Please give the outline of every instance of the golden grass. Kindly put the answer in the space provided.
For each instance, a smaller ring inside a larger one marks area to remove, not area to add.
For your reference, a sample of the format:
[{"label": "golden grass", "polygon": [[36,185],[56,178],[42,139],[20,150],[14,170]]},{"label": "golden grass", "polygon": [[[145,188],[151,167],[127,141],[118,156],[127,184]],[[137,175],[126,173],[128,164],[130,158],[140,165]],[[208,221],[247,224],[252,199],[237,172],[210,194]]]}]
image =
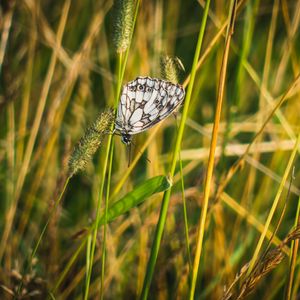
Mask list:
[{"label": "golden grass", "polygon": [[[22,298],[45,299],[51,292],[55,299],[82,299],[85,290],[90,299],[134,299],[140,296],[160,212],[162,195],[155,195],[106,226],[106,233],[101,227],[95,237],[95,256],[92,260],[86,241],[96,217],[97,200],[101,198],[100,215],[104,212],[104,197],[110,205],[148,179],[158,175],[167,175],[175,148],[176,121],[171,117],[148,131],[135,136],[131,163],[128,168],[126,148],[117,136],[106,138],[92,160],[86,164],[86,169],[72,177],[60,203],[56,202],[68,177],[68,160],[76,143],[101,112],[117,103],[117,84],[124,70],[124,83],[140,75],[161,77],[160,58],[164,55],[179,58],[185,69],[177,74],[186,91],[191,81],[192,61],[206,1],[141,1],[127,61],[118,71],[117,61],[126,60],[126,53],[116,54],[114,43],[115,32],[125,35],[117,25],[112,1],[40,1],[26,0],[19,2],[1,1],[0,16],[0,284],[0,299]],[[196,299],[295,299],[299,291],[298,221],[299,215],[299,148],[294,146],[300,131],[299,119],[300,63],[299,57],[300,1],[267,1],[249,0],[237,1],[234,32],[229,43],[227,33],[230,12],[229,1],[216,0],[210,4],[202,49],[200,54],[180,151],[182,173],[175,159],[172,190],[161,241],[158,245],[157,258],[150,286],[148,299],[187,299],[189,294]],[[109,184],[104,166],[107,153],[107,142],[111,138],[114,144]],[[195,298],[191,286],[189,250],[192,262],[201,256],[200,264],[194,269]],[[30,258],[47,220],[48,226],[34,256]],[[204,189],[207,170],[211,180]],[[223,98],[222,111],[215,109]],[[89,270],[91,274],[89,286],[86,277]],[[186,208],[187,224],[182,213]],[[201,221],[200,237],[196,234]],[[103,197],[98,196],[103,184]],[[179,110],[178,123],[183,118]],[[208,159],[211,152],[215,160]],[[294,177],[289,179],[294,167]]]}]

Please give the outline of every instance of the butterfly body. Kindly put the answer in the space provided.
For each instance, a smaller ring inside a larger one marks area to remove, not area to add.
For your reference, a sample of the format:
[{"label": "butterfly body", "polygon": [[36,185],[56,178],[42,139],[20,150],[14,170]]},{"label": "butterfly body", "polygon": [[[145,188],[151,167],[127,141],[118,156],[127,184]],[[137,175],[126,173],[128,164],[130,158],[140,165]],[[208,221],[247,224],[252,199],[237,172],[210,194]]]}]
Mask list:
[{"label": "butterfly body", "polygon": [[126,144],[130,144],[132,135],[139,133],[148,129],[167,117],[183,102],[185,94],[183,87],[178,84],[174,84],[168,81],[164,80],[147,77],[137,77],[136,79],[127,83],[123,88],[118,108],[117,116],[115,124],[115,129],[121,133],[122,141]]}]

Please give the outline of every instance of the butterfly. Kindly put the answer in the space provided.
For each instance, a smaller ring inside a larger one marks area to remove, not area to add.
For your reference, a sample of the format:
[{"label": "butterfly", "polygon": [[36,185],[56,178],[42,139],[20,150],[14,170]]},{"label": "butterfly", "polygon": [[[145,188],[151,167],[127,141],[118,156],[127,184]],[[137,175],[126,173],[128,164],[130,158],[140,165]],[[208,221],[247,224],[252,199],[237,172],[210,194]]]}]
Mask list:
[{"label": "butterfly", "polygon": [[147,77],[138,76],[135,80],[129,82],[123,86],[115,123],[115,128],[120,134],[122,138],[122,142],[128,145],[131,143],[132,135],[145,131],[169,116],[183,101],[185,96],[185,92],[182,86],[165,80]]}]

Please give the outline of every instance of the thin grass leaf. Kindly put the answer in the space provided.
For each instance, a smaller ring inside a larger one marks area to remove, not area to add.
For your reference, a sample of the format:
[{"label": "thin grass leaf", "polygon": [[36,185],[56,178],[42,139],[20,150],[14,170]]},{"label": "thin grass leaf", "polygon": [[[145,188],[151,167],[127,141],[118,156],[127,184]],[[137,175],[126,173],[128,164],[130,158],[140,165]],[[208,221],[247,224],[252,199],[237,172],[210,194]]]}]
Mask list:
[{"label": "thin grass leaf", "polygon": [[[182,117],[179,127],[175,145],[169,174],[173,177],[174,175],[182,140],[185,127],[185,123],[187,118],[191,98],[197,69],[197,63],[199,59],[204,35],[210,2],[210,0],[208,0],[205,7],[200,28],[196,47],[192,66],[190,78],[190,82],[188,87],[183,110]],[[158,252],[165,224],[171,193],[171,188],[164,193],[159,220],[156,229],[156,231],[151,251],[143,284],[141,299],[147,299],[154,270],[158,254]]]},{"label": "thin grass leaf", "polygon": [[248,275],[249,275],[253,268],[257,260],[258,255],[263,244],[266,234],[271,222],[280,199],[285,183],[292,168],[293,163],[297,152],[300,141],[300,134],[299,134],[292,153],[286,168],[281,182],[275,198],[267,218],[264,225],[264,229],[262,233],[258,242],[251,261],[249,266]]},{"label": "thin grass leaf", "polygon": [[224,95],[225,81],[231,40],[234,30],[236,11],[237,1],[233,0],[230,3],[230,8],[228,17],[229,21],[228,25],[224,51],[223,55],[219,81],[217,102],[216,107],[214,123],[210,147],[210,150],[206,175],[204,189],[204,196],[202,208],[201,213],[199,220],[195,254],[192,273],[191,286],[189,294],[189,298],[190,300],[194,299],[197,278],[199,270],[201,256],[203,245],[204,234],[209,200],[211,189],[212,178],[214,169],[215,155],[216,146],[217,146],[218,131],[221,115],[222,106]]},{"label": "thin grass leaf", "polygon": [[[107,216],[103,215],[98,222],[95,221],[88,231],[86,231],[87,234],[76,251],[72,256],[56,283],[52,292],[55,292],[58,288],[69,271],[72,265],[74,264],[89,238],[89,234],[95,229],[96,225],[101,226],[114,220],[118,217],[129,211],[133,208],[139,205],[151,196],[157,193],[163,192],[171,188],[172,183],[168,177],[164,176],[156,176],[146,181],[139,185],[132,191],[127,194],[119,200],[114,203],[107,211]],[[89,260],[89,264],[91,263]]]},{"label": "thin grass leaf", "polygon": [[[261,281],[264,276],[265,276],[280,264],[285,257],[284,249],[289,243],[299,239],[300,233],[300,228],[298,225],[293,231],[289,233],[283,241],[275,248],[271,250],[269,249],[267,253],[261,257],[258,263],[248,276],[247,274],[250,266],[250,262],[244,265],[240,271],[236,275],[236,277],[232,283],[227,290],[225,290],[222,300],[237,299],[241,300],[246,298],[250,293],[252,293]],[[242,285],[234,292],[234,287],[243,279]]]},{"label": "thin grass leaf", "polygon": [[[165,176],[157,176],[147,180],[138,186],[132,191],[127,194],[122,198],[116,202],[108,209],[107,216],[107,223],[112,221],[121,215],[129,211],[143,202],[149,197],[154,194],[166,191],[172,186],[172,184],[169,178]],[[104,225],[104,217],[102,217],[98,225]]]},{"label": "thin grass leaf", "polygon": [[[295,276],[295,272],[297,261],[296,263],[299,244],[299,240],[296,240],[292,242],[292,244],[290,254],[290,263],[288,276],[285,289],[285,298],[288,300],[292,299],[292,292],[294,283],[296,279]],[[300,211],[300,198],[298,198],[298,202],[295,220],[295,227],[299,227],[300,225],[299,213]]]},{"label": "thin grass leaf", "polygon": [[[140,4],[140,0],[136,0],[135,5],[132,23],[128,28],[130,27],[130,31],[127,40],[128,43],[124,49],[125,53],[123,58],[123,51],[119,48],[117,59],[118,63],[117,66],[117,70],[118,78],[116,86],[116,94],[117,96],[114,101],[114,108],[116,109],[118,104],[121,92],[121,88],[126,67],[130,48],[131,43],[136,22]],[[112,171],[113,152],[114,144],[111,136],[109,136],[107,150],[105,157],[105,162],[103,170],[103,178],[105,178],[106,171],[108,168],[108,174],[107,181],[102,180],[100,187],[100,191],[97,203],[97,213],[96,224],[98,224],[99,220],[99,216],[100,202],[102,198],[104,189],[104,183],[106,183],[107,189],[105,200],[105,216],[104,214],[105,221],[107,221],[107,217],[108,201],[110,196],[111,176]],[[102,247],[103,251],[102,252],[101,263],[102,261],[101,276],[100,299],[103,299],[103,292],[105,265],[105,257],[106,235],[106,227],[105,225],[103,231],[104,239]],[[97,234],[98,225],[96,225],[96,230],[94,232],[91,254],[91,260],[93,263],[93,257],[95,249],[96,238]],[[88,284],[86,288],[85,298],[87,298],[89,283],[88,279]],[[90,279],[92,267],[89,271],[89,277]],[[113,124],[112,130],[114,126]]]}]

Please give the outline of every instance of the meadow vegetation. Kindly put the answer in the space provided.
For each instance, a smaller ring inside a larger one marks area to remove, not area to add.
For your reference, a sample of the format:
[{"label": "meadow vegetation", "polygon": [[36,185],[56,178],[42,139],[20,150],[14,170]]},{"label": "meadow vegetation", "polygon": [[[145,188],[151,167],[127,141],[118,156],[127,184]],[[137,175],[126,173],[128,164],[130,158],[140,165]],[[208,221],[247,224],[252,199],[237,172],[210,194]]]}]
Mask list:
[{"label": "meadow vegetation", "polygon": [[[300,280],[298,241],[300,237],[300,189],[299,180],[300,122],[300,0],[215,0],[158,0],[154,1],[128,0],[67,0],[61,1],[1,0],[0,23],[0,299],[298,299]],[[185,102],[179,111],[154,127],[134,137],[128,166],[128,150],[117,134],[113,134],[115,113],[123,84],[139,76],[148,76],[167,79],[182,84],[186,92]]]}]

